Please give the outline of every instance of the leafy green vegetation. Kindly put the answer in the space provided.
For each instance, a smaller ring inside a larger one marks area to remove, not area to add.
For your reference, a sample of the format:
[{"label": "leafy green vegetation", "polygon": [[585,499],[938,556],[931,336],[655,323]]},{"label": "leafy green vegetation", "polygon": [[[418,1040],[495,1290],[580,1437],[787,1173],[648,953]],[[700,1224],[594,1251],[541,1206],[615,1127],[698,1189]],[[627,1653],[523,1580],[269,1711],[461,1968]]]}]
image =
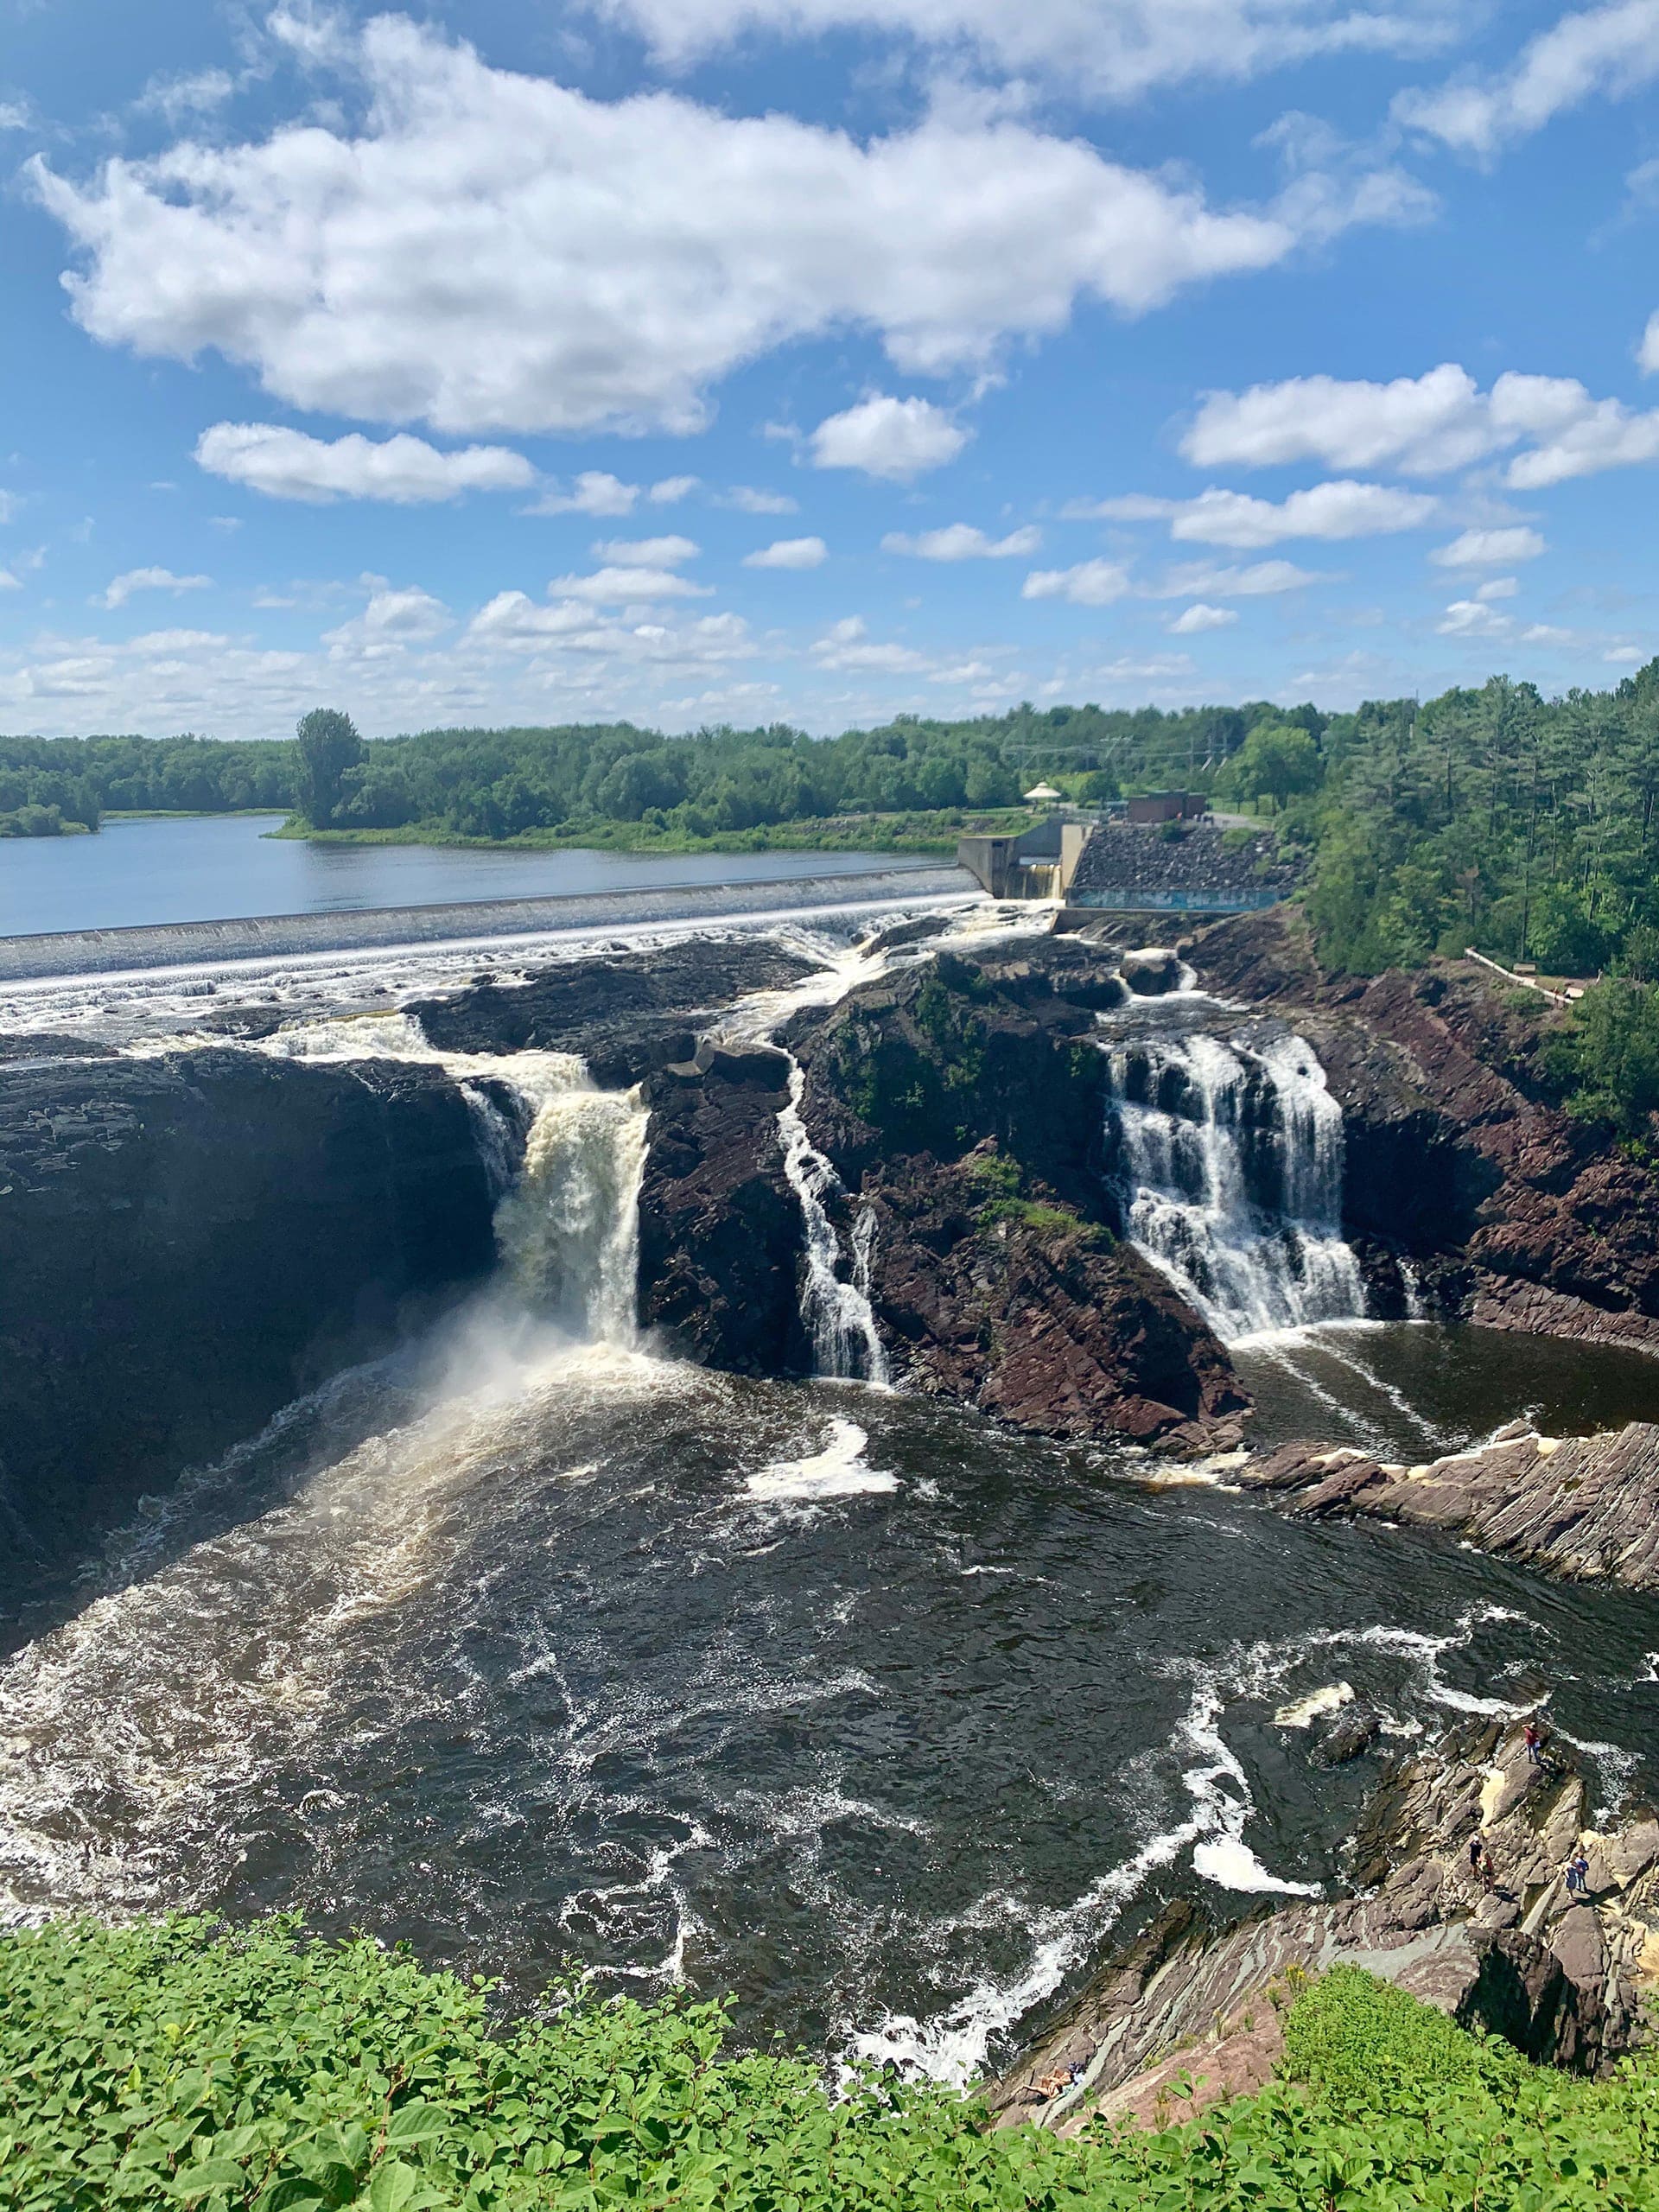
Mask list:
[{"label": "leafy green vegetation", "polygon": [[1628,1142],[1644,1138],[1659,1108],[1659,995],[1650,985],[1614,978],[1589,991],[1573,1010],[1569,1025],[1551,1039],[1546,1062],[1567,1086],[1567,1106],[1578,1117],[1603,1123]]},{"label": "leafy green vegetation", "polygon": [[1633,957],[1645,966],[1658,950],[1659,661],[1605,693],[1575,692],[1547,702],[1532,686],[1496,677],[1478,690],[1454,690],[1422,704],[1408,700],[1374,703],[1329,721],[1321,734],[1323,789],[1287,804],[1284,829],[1312,847],[1316,877],[1308,907],[1324,957],[1335,965],[1368,972],[1474,945],[1503,959],[1530,957],[1548,973],[1586,976]]},{"label": "leafy green vegetation", "polygon": [[1659,2063],[1644,2056],[1596,2084],[1530,2066],[1506,2047],[1475,2039],[1355,1969],[1337,1969],[1299,1996],[1287,2019],[1287,2080],[1260,2095],[1158,2133],[1117,2134],[1101,2122],[1070,2141],[1027,2126],[988,2133],[983,2108],[938,2089],[867,2075],[831,2093],[818,2066],[798,2056],[734,2050],[723,2008],[677,1998],[649,2007],[557,1993],[546,2019],[493,2028],[486,1984],[433,1974],[365,1939],[327,1946],[277,1918],[232,1933],[197,1919],[111,1928],[67,1923],[0,1939],[0,2206],[6,2212],[99,2212],[118,2205],[195,2207],[198,2212],[421,2212],[627,2207],[731,2212],[1403,2212],[1406,2207],[1565,2212],[1659,2204]]},{"label": "leafy green vegetation", "polygon": [[1021,792],[1040,776],[1078,800],[1176,784],[1271,813],[1284,856],[1309,865],[1307,908],[1322,957],[1333,967],[1367,973],[1476,946],[1503,960],[1529,957],[1554,974],[1659,978],[1659,660],[1604,692],[1573,691],[1555,701],[1505,677],[1429,700],[1373,701],[1346,715],[1268,704],[1125,712],[1060,707],[950,722],[912,716],[821,740],[784,724],[745,731],[721,725],[677,738],[624,723],[546,728],[437,729],[359,746],[347,717],[321,709],[305,719],[313,742],[227,744],[200,739],[0,740],[0,834],[48,834],[72,823],[95,828],[101,810],[293,808],[295,833],[393,841],[581,844],[657,851],[774,845],[948,852],[963,827],[1018,824]]}]

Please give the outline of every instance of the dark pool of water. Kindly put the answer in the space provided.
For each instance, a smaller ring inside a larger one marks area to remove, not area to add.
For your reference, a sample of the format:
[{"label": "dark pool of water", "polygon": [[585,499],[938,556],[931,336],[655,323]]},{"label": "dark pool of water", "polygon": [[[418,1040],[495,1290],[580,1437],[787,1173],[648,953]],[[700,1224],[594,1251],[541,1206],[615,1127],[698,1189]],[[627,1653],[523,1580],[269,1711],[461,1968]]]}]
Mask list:
[{"label": "dark pool of water", "polygon": [[745,1382],[602,1351],[567,1356],[485,1312],[439,1368],[348,1378],[125,1544],[108,1594],[0,1670],[0,1898],[27,1912],[54,1906],[301,1905],[322,1925],[410,1938],[427,1959],[505,1975],[521,2000],[570,1959],[645,1993],[681,1970],[698,1989],[734,1992],[746,2030],[897,2052],[960,2075],[1006,2051],[1017,2020],[1078,1985],[1124,1921],[1177,1889],[1235,1910],[1279,1884],[1327,1885],[1375,1766],[1319,1771],[1292,1708],[1341,1682],[1381,1702],[1401,1743],[1466,1712],[1510,1710],[1546,1688],[1609,1802],[1659,1777],[1655,1610],[1645,1600],[1559,1586],[1383,1529],[1300,1525],[1243,1496],[1144,1487],[1136,1460],[1002,1435],[959,1409],[841,1386]]},{"label": "dark pool of water", "polygon": [[1266,1444],[1309,1437],[1352,1444],[1414,1460],[1479,1442],[1502,1425],[1524,1415],[1548,1434],[1581,1434],[1637,1421],[1659,1422],[1659,1357],[1636,1350],[1475,1328],[1401,1324],[1338,1323],[1234,1348],[1236,1363],[1257,1406],[1254,1440]]},{"label": "dark pool of water", "polygon": [[259,816],[165,818],[109,823],[96,836],[0,840],[0,936],[73,930],[680,887],[789,880],[803,876],[865,874],[901,865],[891,855],[813,852],[635,856],[586,849],[544,852],[484,851],[419,846],[335,847],[270,837],[281,817]]}]

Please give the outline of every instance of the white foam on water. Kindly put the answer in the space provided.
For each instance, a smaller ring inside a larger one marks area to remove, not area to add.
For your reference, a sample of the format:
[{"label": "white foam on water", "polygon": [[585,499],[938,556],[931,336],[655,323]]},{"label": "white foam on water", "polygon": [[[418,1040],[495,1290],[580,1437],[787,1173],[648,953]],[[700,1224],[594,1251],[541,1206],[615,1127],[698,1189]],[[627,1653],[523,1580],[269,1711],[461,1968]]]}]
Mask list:
[{"label": "white foam on water", "polygon": [[1301,1729],[1308,1727],[1314,1719],[1338,1710],[1353,1700],[1355,1693],[1351,1684],[1344,1681],[1319,1688],[1300,1699],[1277,1709],[1273,1715],[1274,1725],[1281,1727]]},{"label": "white foam on water", "polygon": [[1173,1865],[1191,1847],[1195,1872],[1218,1885],[1243,1893],[1318,1897],[1321,1886],[1284,1881],[1265,1867],[1243,1839],[1254,1806],[1244,1770],[1220,1734],[1224,1694],[1217,1677],[1201,1671],[1188,1707],[1167,1747],[1179,1758],[1197,1752],[1198,1762],[1181,1768],[1180,1779],[1192,1803],[1190,1816],[1150,1837],[1068,1905],[1033,1910],[1018,1898],[998,1893],[984,1898],[957,1927],[1001,1923],[1030,1929],[1029,1961],[1019,1974],[1004,1980],[988,1976],[941,2012],[925,2019],[895,2012],[853,2038],[856,2056],[963,2088],[982,2075],[992,2045],[1037,2006],[1052,1996],[1111,1929],[1152,1875]]},{"label": "white foam on water", "polygon": [[850,1420],[837,1416],[832,1421],[828,1436],[819,1452],[795,1459],[774,1461],[746,1478],[745,1490],[749,1497],[764,1503],[814,1504],[844,1497],[893,1492],[900,1486],[897,1476],[870,1467],[864,1456],[868,1440],[867,1431]]},{"label": "white foam on water", "polygon": [[303,1756],[306,1744],[340,1726],[342,1690],[363,1660],[363,1632],[442,1575],[464,1537],[470,1495],[525,1461],[561,1397],[588,1403],[596,1388],[660,1395],[682,1379],[675,1368],[607,1347],[574,1347],[549,1331],[523,1328],[512,1345],[480,1318],[473,1351],[459,1338],[454,1354],[478,1387],[367,1440],[304,1481],[284,1503],[159,1563],[148,1555],[153,1537],[141,1532],[143,1573],[0,1663],[0,1739],[27,1747],[0,1764],[0,1919],[18,1921],[76,1906],[117,1912],[191,1907],[211,1897],[238,1854],[245,1812],[272,1775]]}]

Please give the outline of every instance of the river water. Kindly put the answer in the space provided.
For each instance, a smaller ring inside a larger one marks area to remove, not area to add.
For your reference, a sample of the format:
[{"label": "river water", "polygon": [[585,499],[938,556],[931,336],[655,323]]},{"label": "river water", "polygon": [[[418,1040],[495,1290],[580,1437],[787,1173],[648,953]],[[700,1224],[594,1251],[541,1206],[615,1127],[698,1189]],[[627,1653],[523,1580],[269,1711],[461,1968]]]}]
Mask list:
[{"label": "river water", "polygon": [[[1386,1528],[1303,1525],[1215,1480],[1117,1446],[1065,1447],[995,1430],[962,1408],[852,1383],[741,1381],[664,1361],[637,1340],[616,1289],[639,1130],[626,1108],[548,1068],[497,1284],[420,1345],[340,1379],[115,1537],[73,1618],[0,1666],[0,1912],[298,1905],[317,1926],[409,1939],[426,1960],[501,1976],[519,2005],[569,1965],[608,1989],[730,1991],[744,2033],[892,2056],[963,2081],[1007,2054],[1018,2024],[1071,1992],[1135,1919],[1177,1891],[1235,1911],[1259,1897],[1327,1888],[1376,1765],[1318,1769],[1313,1714],[1350,1694],[1376,1700],[1395,1747],[1464,1714],[1519,1713],[1547,1692],[1558,1726],[1581,1746],[1605,1815],[1659,1784],[1659,1621],[1650,1600],[1559,1585]],[[1610,1420],[1652,1408],[1659,1364],[1523,1344],[1452,1331],[1338,1322],[1240,1346],[1267,1435],[1331,1429],[1335,1410],[1424,1448],[1478,1433],[1533,1401]],[[587,1300],[560,1294],[563,1334],[534,1293],[543,1259],[580,1235],[593,1246]],[[340,1050],[316,1020],[286,1050]]]},{"label": "river water", "polygon": [[112,820],[95,836],[0,840],[0,936],[100,928],[698,886],[791,880],[798,877],[868,874],[893,868],[892,854],[809,852],[633,855],[595,850],[495,851],[420,846],[330,846],[270,836],[283,817],[260,815]]}]

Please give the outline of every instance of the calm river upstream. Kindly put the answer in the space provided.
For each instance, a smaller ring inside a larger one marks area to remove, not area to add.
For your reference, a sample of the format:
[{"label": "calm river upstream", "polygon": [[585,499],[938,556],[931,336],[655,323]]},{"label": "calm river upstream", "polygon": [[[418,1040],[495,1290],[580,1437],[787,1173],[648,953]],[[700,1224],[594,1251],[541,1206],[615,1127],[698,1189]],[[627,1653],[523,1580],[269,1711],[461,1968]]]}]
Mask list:
[{"label": "calm river upstream", "polygon": [[0,840],[0,936],[75,930],[708,885],[715,886],[888,871],[905,863],[889,854],[804,852],[632,855],[596,850],[498,851],[418,846],[341,848],[270,837],[280,816],[161,817],[108,823],[96,836]]}]

